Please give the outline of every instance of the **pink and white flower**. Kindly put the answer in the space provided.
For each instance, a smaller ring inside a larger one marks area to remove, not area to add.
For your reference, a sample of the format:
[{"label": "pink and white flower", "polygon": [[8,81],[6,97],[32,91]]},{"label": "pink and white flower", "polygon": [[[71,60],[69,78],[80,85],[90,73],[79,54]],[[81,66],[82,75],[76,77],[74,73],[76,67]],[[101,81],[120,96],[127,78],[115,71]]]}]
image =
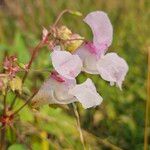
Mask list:
[{"label": "pink and white flower", "polygon": [[58,46],[56,47],[55,47],[53,52],[51,54],[52,63],[55,70],[62,76],[68,79],[74,79],[81,71],[82,66],[82,62],[80,58],[77,54],[74,54],[74,55],[69,52],[61,50],[59,46]]},{"label": "pink and white flower", "polygon": [[109,81],[113,86],[114,82],[121,90],[121,86],[126,74],[128,70],[128,66],[125,60],[119,56],[115,53],[109,53],[105,54],[112,42],[113,34],[113,29],[110,21],[106,13],[105,13],[101,11],[97,11],[89,14],[85,17],[84,22],[88,24],[90,27],[92,31],[93,35],[93,41],[91,42],[87,42],[75,52],[82,59],[83,63],[83,71],[84,71],[91,74],[100,74],[100,75],[104,80]]},{"label": "pink and white flower", "polygon": [[76,84],[76,80],[75,79],[71,80],[70,79],[66,79],[55,72],[51,76],[41,87],[37,94],[34,97],[32,101],[32,103],[34,107],[37,107],[44,104],[67,104],[79,101],[85,109],[87,108],[94,107],[101,104],[102,100],[102,97],[98,94],[94,85],[91,79],[87,79],[84,83],[80,84]]}]

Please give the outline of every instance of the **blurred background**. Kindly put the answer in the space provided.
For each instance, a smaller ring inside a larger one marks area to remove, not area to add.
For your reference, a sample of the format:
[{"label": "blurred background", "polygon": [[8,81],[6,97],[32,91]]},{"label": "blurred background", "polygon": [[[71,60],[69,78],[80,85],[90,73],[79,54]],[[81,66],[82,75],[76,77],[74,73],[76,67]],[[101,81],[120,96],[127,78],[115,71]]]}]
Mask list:
[{"label": "blurred background", "polygon": [[[92,78],[96,86],[98,91],[102,96],[104,100],[102,105],[93,109],[83,110],[80,104],[78,104],[78,109],[80,114],[80,118],[86,144],[88,149],[93,150],[107,150],[111,149],[138,150],[142,150],[144,141],[144,130],[145,112],[146,90],[147,62],[147,52],[150,41],[148,37],[150,34],[149,26],[150,14],[150,2],[146,0],[63,0],[1,0],[0,5],[0,63],[6,54],[14,54],[18,56],[20,62],[27,63],[30,57],[32,48],[40,41],[42,33],[42,28],[43,26],[47,28],[54,22],[58,14],[63,10],[67,8],[73,10],[79,10],[83,15],[82,17],[75,16],[67,14],[59,21],[69,27],[72,31],[90,39],[92,39],[92,35],[90,30],[86,24],[84,24],[82,20],[86,14],[92,11],[99,10],[105,11],[110,18],[114,29],[114,35],[113,42],[109,50],[117,52],[122,57],[126,60],[129,66],[129,71],[123,86],[123,91],[121,91],[115,87],[110,87],[109,83],[105,82],[98,76],[94,76],[83,74],[78,77],[78,82],[83,82],[88,77]],[[70,107],[65,106],[64,108],[56,107],[42,106],[39,112],[34,113],[33,110],[27,107],[21,111],[14,126],[16,130],[7,129],[7,141],[9,149],[20,150],[24,149],[43,150],[53,149],[78,150],[82,150],[82,145],[80,141],[79,134],[76,125],[74,114]],[[36,71],[35,73],[34,69],[52,68],[49,62],[50,55],[47,49],[43,48],[39,55],[38,55],[30,73],[29,77],[25,84],[25,90],[30,94],[33,90],[37,89],[48,76],[50,72]],[[23,103],[23,99],[19,98],[14,108],[18,107]],[[12,100],[13,94],[9,94],[8,103]]]}]

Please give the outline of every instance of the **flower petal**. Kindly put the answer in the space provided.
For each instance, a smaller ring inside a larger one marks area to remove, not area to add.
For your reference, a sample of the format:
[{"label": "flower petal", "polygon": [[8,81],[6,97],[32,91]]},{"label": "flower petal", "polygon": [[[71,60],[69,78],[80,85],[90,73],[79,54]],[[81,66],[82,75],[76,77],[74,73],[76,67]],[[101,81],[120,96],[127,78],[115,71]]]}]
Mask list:
[{"label": "flower petal", "polygon": [[76,52],[76,53],[81,59],[83,63],[83,67],[82,70],[88,73],[93,74],[99,74],[99,73],[96,66],[97,61],[96,56],[95,54],[89,52],[89,51],[86,46],[87,45],[83,45],[83,46],[79,48]]},{"label": "flower petal", "polygon": [[96,47],[99,48],[105,52],[107,48],[111,45],[113,36],[113,29],[110,21],[106,13],[105,13],[101,11],[94,11],[96,12],[92,12],[87,15],[84,20],[90,27],[92,30],[94,38],[93,36],[93,42]]},{"label": "flower petal", "polygon": [[99,72],[99,73],[104,80],[109,81],[112,86],[114,82],[115,83],[119,86],[120,90],[121,88],[121,86],[126,74],[127,74],[128,68],[128,66],[125,60],[117,55],[116,53],[109,53],[107,54],[101,58],[99,60],[97,64],[97,68]]},{"label": "flower petal", "polygon": [[56,71],[61,75],[66,78],[70,79],[74,79],[81,71],[82,66],[82,62],[79,56],[77,55],[72,55],[71,53],[64,51],[53,51],[51,55],[52,61],[52,63]]},{"label": "flower petal", "polygon": [[88,108],[96,106],[101,104],[102,100],[102,97],[98,94],[94,85],[92,81],[90,80],[92,79],[87,79],[84,83],[77,85],[73,88],[69,90],[69,94],[74,95],[83,106],[85,109]]},{"label": "flower petal", "polygon": [[67,80],[64,82],[59,82],[54,79],[51,78],[47,80],[41,87],[37,94],[33,97],[32,102],[33,107],[37,107],[41,105],[48,104],[66,104],[71,103],[75,101],[76,101],[76,99],[73,95],[69,95],[68,93],[69,89],[75,86],[76,85],[76,81],[74,80]]}]

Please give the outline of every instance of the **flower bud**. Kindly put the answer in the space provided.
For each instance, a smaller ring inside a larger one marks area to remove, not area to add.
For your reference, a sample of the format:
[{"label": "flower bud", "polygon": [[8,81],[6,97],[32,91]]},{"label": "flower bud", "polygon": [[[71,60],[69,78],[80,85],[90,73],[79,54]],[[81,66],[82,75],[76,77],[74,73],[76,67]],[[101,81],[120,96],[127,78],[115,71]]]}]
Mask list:
[{"label": "flower bud", "polygon": [[70,41],[66,42],[65,47],[66,50],[70,52],[74,52],[76,49],[80,47],[83,42],[83,40],[81,39],[85,39],[78,34],[72,34],[70,38]]},{"label": "flower bud", "polygon": [[58,37],[63,40],[67,40],[71,38],[70,37],[72,33],[70,29],[69,29],[65,26],[60,26],[62,27],[58,28]]}]

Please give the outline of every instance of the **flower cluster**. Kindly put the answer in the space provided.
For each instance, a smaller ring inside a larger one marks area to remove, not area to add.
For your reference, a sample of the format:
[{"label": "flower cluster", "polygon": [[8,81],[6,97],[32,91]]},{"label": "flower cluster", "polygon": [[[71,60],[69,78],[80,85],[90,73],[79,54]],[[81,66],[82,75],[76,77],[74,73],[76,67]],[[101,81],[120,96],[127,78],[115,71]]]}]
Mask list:
[{"label": "flower cluster", "polygon": [[19,67],[17,63],[17,57],[13,56],[9,56],[11,57],[6,57],[4,61],[3,66],[6,72],[10,77],[14,77],[17,72],[19,71]]},{"label": "flower cluster", "polygon": [[[113,52],[109,53],[106,53],[108,49],[112,42],[113,36],[113,29],[110,21],[106,13],[99,11],[89,13],[84,19],[84,22],[91,28],[93,35],[93,41],[85,41],[80,43],[73,51],[67,49],[67,46],[63,47],[57,43],[53,48],[51,55],[52,64],[55,71],[51,75],[49,79],[44,83],[38,92],[34,97],[32,101],[34,105],[38,106],[42,104],[51,104],[55,103],[62,104],[66,104],[78,101],[81,103],[84,108],[94,107],[102,103],[102,98],[97,92],[92,80],[88,78],[86,81],[81,84],[76,84],[76,77],[83,71],[90,74],[99,74],[101,77],[103,79],[110,82],[110,86],[116,84],[116,86],[122,89],[122,83],[128,70],[128,66],[125,60]],[[64,40],[70,40],[71,37],[74,36],[70,31],[63,27],[61,28],[62,34],[58,35]],[[44,30],[43,41],[47,41],[48,31]]]}]

